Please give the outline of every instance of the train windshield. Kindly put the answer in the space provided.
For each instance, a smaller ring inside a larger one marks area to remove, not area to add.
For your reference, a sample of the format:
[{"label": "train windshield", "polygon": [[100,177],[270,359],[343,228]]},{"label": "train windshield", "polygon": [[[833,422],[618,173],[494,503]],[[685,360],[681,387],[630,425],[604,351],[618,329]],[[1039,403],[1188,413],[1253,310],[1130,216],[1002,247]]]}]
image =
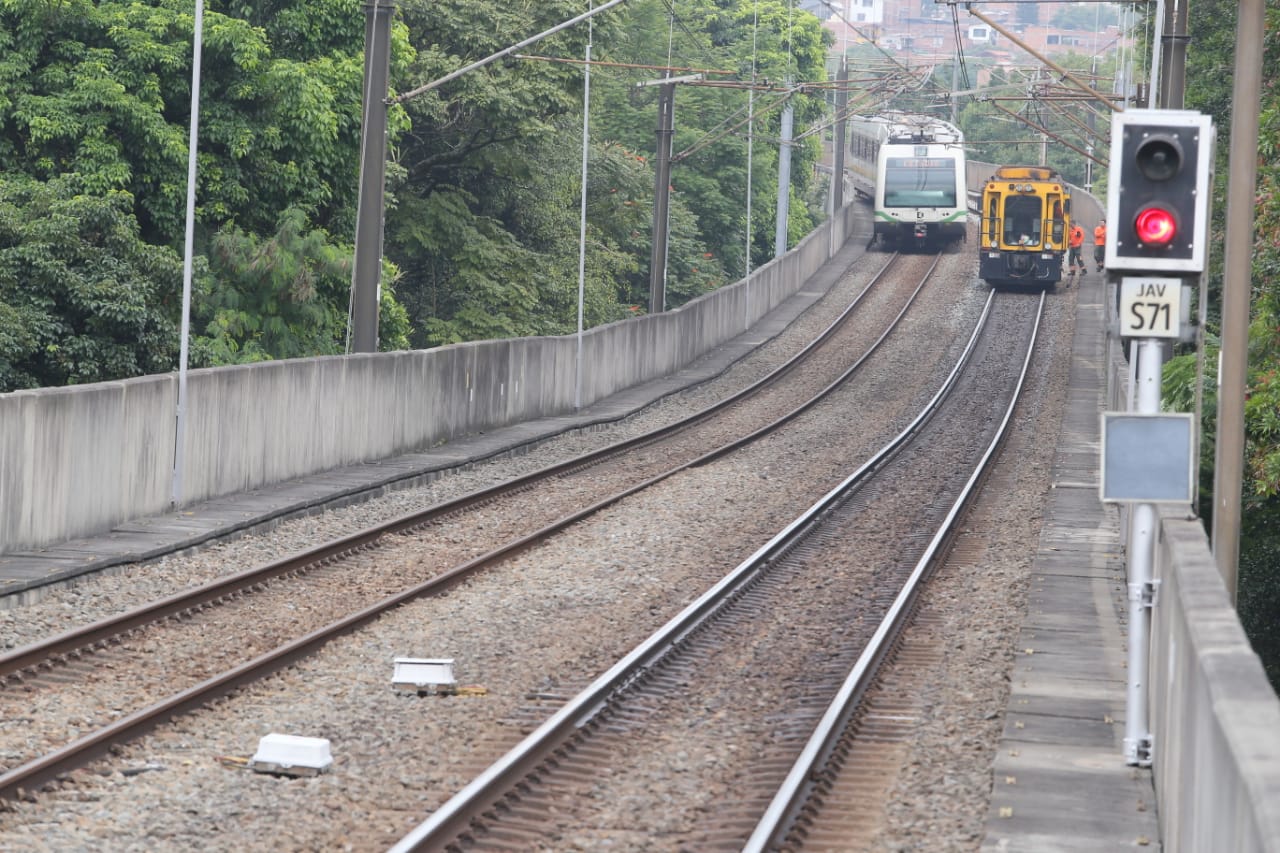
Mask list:
[{"label": "train windshield", "polygon": [[940,157],[926,158],[890,158],[886,159],[884,186],[884,207],[953,207],[957,206],[956,167],[954,159]]},{"label": "train windshield", "polygon": [[1028,245],[1039,245],[1041,241],[1042,225],[1041,217],[1042,205],[1041,199],[1035,196],[1010,196],[1005,200],[1004,217],[1004,241],[1011,244]]}]

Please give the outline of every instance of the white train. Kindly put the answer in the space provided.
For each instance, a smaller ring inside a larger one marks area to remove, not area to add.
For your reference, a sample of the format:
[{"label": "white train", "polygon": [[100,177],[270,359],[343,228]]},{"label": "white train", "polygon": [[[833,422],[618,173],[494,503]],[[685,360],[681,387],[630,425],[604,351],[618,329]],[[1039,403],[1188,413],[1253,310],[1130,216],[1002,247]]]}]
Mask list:
[{"label": "white train", "polygon": [[926,246],[934,247],[964,239],[967,213],[966,173],[962,131],[937,117],[890,112],[875,116],[849,118],[850,149],[847,168],[858,193],[872,200],[874,207],[874,237],[895,248]]}]

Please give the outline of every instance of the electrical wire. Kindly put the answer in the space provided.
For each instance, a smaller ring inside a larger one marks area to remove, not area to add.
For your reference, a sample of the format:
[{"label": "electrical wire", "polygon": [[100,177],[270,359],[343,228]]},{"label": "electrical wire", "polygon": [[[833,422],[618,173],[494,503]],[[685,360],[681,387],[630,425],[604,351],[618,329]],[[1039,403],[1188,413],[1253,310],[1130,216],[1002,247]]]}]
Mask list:
[{"label": "electrical wire", "polygon": [[[602,5],[564,22],[482,59],[469,64],[435,80],[389,99],[388,104],[392,105],[401,103],[432,90],[469,72],[485,66],[499,59],[514,53],[547,37],[593,17],[618,5],[627,0],[610,0]],[[374,0],[375,6],[380,0]]]},{"label": "electrical wire", "polygon": [[[904,64],[878,44],[875,39],[871,38],[860,28],[856,26],[847,19],[841,10],[836,8],[832,0],[820,0],[845,26],[863,38],[877,50],[894,66],[909,75],[914,76],[914,73],[910,67]],[[945,91],[945,89],[933,81],[929,80],[939,92]]]},{"label": "electrical wire", "polygon": [[951,2],[950,7],[952,16],[954,37],[956,46],[956,60],[959,66],[965,90],[971,88],[972,84],[968,71],[964,53],[963,40],[958,15],[958,6]]}]

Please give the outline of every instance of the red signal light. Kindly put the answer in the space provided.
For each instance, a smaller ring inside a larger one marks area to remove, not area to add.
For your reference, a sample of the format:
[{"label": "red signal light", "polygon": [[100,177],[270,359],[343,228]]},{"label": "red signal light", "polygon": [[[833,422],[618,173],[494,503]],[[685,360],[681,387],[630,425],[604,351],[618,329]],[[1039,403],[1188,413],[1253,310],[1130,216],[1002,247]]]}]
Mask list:
[{"label": "red signal light", "polygon": [[1164,247],[1170,245],[1177,235],[1177,223],[1175,215],[1170,211],[1161,207],[1151,206],[1140,211],[1135,218],[1134,227],[1139,242],[1151,246]]}]

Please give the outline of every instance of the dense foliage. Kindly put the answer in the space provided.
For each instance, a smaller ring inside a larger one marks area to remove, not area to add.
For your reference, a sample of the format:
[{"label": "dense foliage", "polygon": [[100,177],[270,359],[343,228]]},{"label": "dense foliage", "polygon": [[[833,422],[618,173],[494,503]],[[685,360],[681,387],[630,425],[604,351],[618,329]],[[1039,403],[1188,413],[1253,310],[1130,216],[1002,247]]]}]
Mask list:
[{"label": "dense foliage", "polygon": [[140,241],[131,197],[121,189],[90,195],[74,175],[43,181],[11,175],[0,181],[0,388],[15,389],[106,380],[165,371],[172,367],[177,345],[173,300],[181,281],[181,260],[172,252]]},{"label": "dense foliage", "polygon": [[[398,290],[412,316],[414,345],[425,346],[469,339],[570,332],[576,327],[584,74],[579,64],[550,62],[544,58],[583,59],[589,31],[581,26],[539,43],[528,58],[495,63],[404,103],[413,124],[395,159],[402,171],[387,220],[389,253],[404,274]],[[680,4],[673,20],[668,3],[636,0],[592,23],[593,60],[588,164],[584,315],[589,326],[648,310],[657,90],[635,84],[661,77],[658,65],[732,70],[731,80],[749,81],[754,48],[759,74],[784,80],[788,63],[796,80],[824,74],[824,32],[811,15],[789,11],[781,0],[759,2],[758,26],[753,26],[753,3],[702,0]],[[729,134],[672,165],[666,305],[671,308],[740,276],[745,267],[746,145],[745,131]],[[582,11],[581,2],[507,3],[454,0],[400,4],[417,55],[405,88],[433,80]],[[747,91],[680,85],[676,94],[676,156],[746,111]],[[753,192],[753,252],[758,262],[770,256],[778,147],[757,144]],[[797,147],[794,198],[802,199],[819,149],[812,142]],[[793,241],[814,227],[813,215],[796,200],[788,223]],[[821,99],[798,96],[797,128],[821,116]],[[777,114],[758,124],[756,132],[777,138]]]},{"label": "dense foliage", "polygon": [[[6,238],[15,242],[0,290],[0,389],[117,378],[175,368],[181,300],[194,26],[193,5],[187,0],[0,0],[0,190],[16,223]],[[193,365],[344,351],[347,285],[280,287],[281,271],[255,278],[238,268],[227,248],[237,243],[279,247],[281,223],[308,238],[295,246],[305,257],[274,253],[263,264],[286,258],[306,273],[329,269],[351,250],[361,111],[364,23],[356,0],[315,0],[261,4],[207,0],[203,23],[196,249],[192,343]],[[383,302],[391,321],[387,342],[404,343],[404,317],[388,287]],[[410,53],[400,27],[394,53],[401,66]],[[113,272],[108,254],[128,275]]]},{"label": "dense foliage", "polygon": [[[577,326],[584,72],[576,61],[593,42],[593,79],[582,314],[588,326],[628,317],[648,305],[656,89],[635,87],[667,65],[729,70],[740,88],[679,87],[675,151],[698,148],[673,166],[667,294],[669,308],[739,277],[747,265],[745,114],[752,68],[774,81],[821,81],[826,35],[815,18],[782,0],[695,0],[673,6],[660,0],[635,0],[530,48],[544,59],[508,57],[392,107],[380,345],[383,349],[499,337],[566,333]],[[176,365],[181,300],[194,20],[191,0],[0,0],[0,196],[7,225],[0,291],[0,391],[168,371]],[[365,16],[360,0],[204,0],[191,354],[193,366],[344,352],[360,149]],[[406,92],[583,12],[582,0],[400,0],[393,29],[391,93]],[[757,265],[772,256],[779,94],[757,122],[749,251]],[[789,241],[813,228],[815,137],[795,146]],[[795,94],[797,134],[822,117],[822,98]]]}]

